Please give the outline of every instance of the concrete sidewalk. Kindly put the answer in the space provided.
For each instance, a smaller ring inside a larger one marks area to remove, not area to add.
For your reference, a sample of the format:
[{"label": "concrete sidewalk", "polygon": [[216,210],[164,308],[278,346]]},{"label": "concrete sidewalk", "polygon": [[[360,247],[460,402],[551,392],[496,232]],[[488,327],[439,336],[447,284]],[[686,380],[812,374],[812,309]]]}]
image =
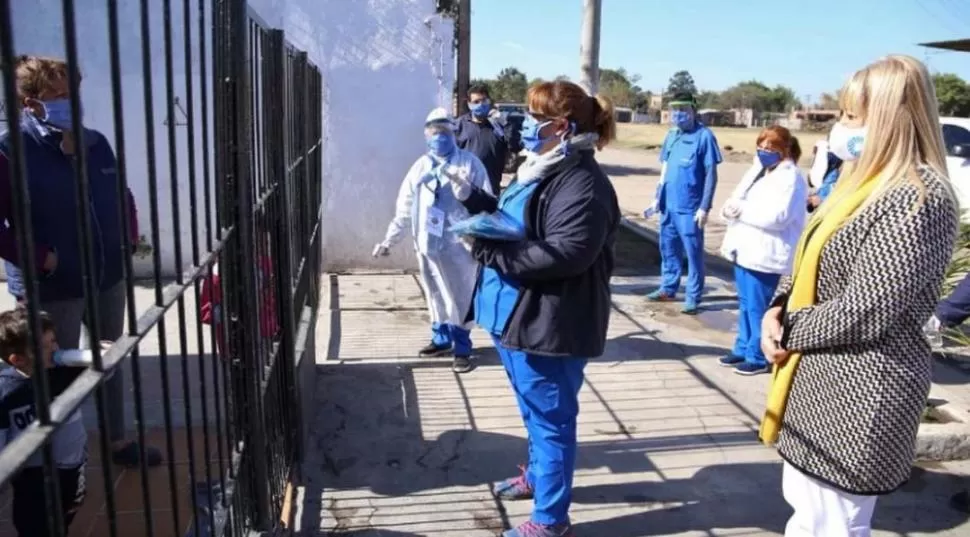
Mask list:
[{"label": "concrete sidewalk", "polygon": [[[484,333],[472,334],[481,357],[478,369],[464,376],[451,373],[448,360],[417,360],[414,353],[428,339],[428,323],[418,283],[409,275],[332,275],[318,329],[318,375],[296,534],[308,536],[493,536],[527,518],[531,502],[503,503],[492,496],[489,483],[514,474],[526,456],[525,430],[506,378]],[[579,537],[780,535],[790,511],[780,492],[780,463],[774,451],[758,444],[755,432],[764,400],[767,377],[742,378],[715,364],[732,338],[728,331],[710,329],[701,319],[690,319],[648,306],[640,296],[658,280],[655,272],[614,277],[614,303],[606,355],[587,366],[587,381],[581,393],[580,449],[571,514]],[[956,536],[970,533],[968,517],[950,510],[945,501],[966,482],[970,464],[949,463],[915,468],[912,481],[900,491],[880,501],[875,524],[877,536]]]}]

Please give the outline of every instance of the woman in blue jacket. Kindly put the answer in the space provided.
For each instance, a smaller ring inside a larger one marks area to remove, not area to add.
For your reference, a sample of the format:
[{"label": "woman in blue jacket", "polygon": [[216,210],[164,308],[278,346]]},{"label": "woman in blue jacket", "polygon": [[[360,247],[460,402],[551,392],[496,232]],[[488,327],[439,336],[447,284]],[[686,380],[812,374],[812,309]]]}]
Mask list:
[{"label": "woman in blue jacket", "polygon": [[503,534],[507,537],[561,537],[573,535],[568,516],[576,452],[576,423],[578,412],[578,396],[587,360],[603,354],[610,311],[610,279],[614,265],[613,245],[620,215],[614,187],[594,159],[594,149],[601,149],[616,136],[613,104],[601,97],[591,97],[578,85],[564,81],[538,83],[528,91],[529,114],[523,124],[522,139],[529,156],[499,200],[480,189],[455,183],[456,195],[472,213],[501,211],[524,225],[524,238],[516,241],[475,240],[470,248],[480,267],[470,318],[491,334],[512,385],[528,432],[530,460],[522,476],[500,483],[496,492],[505,499],[535,499],[531,520]]},{"label": "woman in blue jacket", "polygon": [[[119,176],[114,152],[106,138],[95,130],[83,128],[83,133],[74,132],[67,65],[63,60],[22,55],[15,67],[17,89],[23,106],[21,130],[27,183],[31,204],[31,222],[35,244],[31,245],[38,273],[39,307],[49,315],[57,328],[57,338],[60,348],[78,348],[82,322],[91,313],[86,311],[84,284],[82,280],[82,249],[77,230],[79,215],[76,196],[75,161],[77,153],[84,152],[88,179],[94,273],[89,275],[97,286],[95,299],[99,314],[98,336],[103,340],[115,340],[123,335],[126,300],[124,264],[138,235],[134,201],[129,190],[125,205],[129,236],[127,241],[118,192]],[[116,372],[104,382],[108,428],[113,463],[137,468],[144,452],[148,466],[157,466],[163,458],[157,449],[146,446],[143,452],[139,445],[126,437],[124,376]],[[0,255],[6,262],[8,292],[22,302],[26,297],[22,268],[25,261],[18,258],[16,232],[9,226],[0,230]],[[0,221],[13,222],[11,183],[7,162],[10,149],[8,133],[0,134]]]}]

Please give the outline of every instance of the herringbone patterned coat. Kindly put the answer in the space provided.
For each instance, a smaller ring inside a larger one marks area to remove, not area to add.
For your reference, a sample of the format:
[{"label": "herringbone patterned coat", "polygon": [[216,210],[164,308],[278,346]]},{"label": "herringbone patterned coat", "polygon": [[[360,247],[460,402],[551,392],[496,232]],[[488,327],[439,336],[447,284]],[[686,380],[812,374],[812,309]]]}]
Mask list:
[{"label": "herringbone patterned coat", "polygon": [[[931,383],[931,350],[921,330],[937,304],[944,272],[953,251],[957,228],[957,208],[943,178],[926,166],[918,171],[925,190],[925,200],[918,206],[920,188],[913,184],[901,185],[870,206],[832,235],[822,252],[818,276],[816,305],[786,314],[784,346],[803,355],[796,373],[777,446],[782,457],[802,472],[849,493],[863,495],[887,494],[907,481],[915,455],[915,438]],[[781,281],[774,304],[783,303],[791,289],[791,276]]]}]

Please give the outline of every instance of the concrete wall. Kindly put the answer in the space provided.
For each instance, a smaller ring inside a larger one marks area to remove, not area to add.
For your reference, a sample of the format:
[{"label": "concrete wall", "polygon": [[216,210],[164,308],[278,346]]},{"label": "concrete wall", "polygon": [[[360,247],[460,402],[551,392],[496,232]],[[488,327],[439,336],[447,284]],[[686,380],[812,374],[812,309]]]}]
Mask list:
[{"label": "concrete wall", "polygon": [[[407,169],[423,150],[422,121],[431,108],[450,104],[454,73],[451,21],[433,17],[435,0],[249,0],[252,10],[271,26],[283,29],[290,44],[307,52],[311,61],[321,68],[324,81],[324,205],[323,236],[325,269],[413,267],[413,255],[406,243],[388,259],[374,260],[369,256],[374,244],[380,241],[392,212],[397,189]],[[124,115],[128,177],[139,211],[141,232],[149,233],[149,189],[147,179],[146,125],[151,125],[155,138],[155,168],[158,180],[160,244],[165,274],[175,271],[173,248],[177,237],[182,245],[184,261],[188,263],[191,243],[186,125],[176,128],[175,167],[170,166],[167,136],[162,2],[151,2],[151,65],[154,114],[145,121],[138,0],[120,0]],[[114,140],[106,9],[104,0],[76,0],[85,123]],[[13,3],[17,53],[65,56],[60,0],[34,0]],[[195,95],[187,95],[185,84],[188,71],[184,63],[182,2],[173,2],[174,77],[175,95],[184,106],[191,99],[200,115],[200,88],[210,80],[199,77],[197,2],[204,1],[208,18],[209,0],[191,0],[193,47],[191,73]],[[199,179],[197,216],[202,220],[202,148],[196,130],[196,169]],[[181,233],[174,233],[170,192],[178,192]],[[140,276],[152,273],[149,260],[136,261]]]},{"label": "concrete wall", "polygon": [[403,241],[390,258],[375,260],[370,256],[373,246],[383,238],[400,183],[414,160],[425,150],[422,127],[425,116],[434,106],[450,106],[454,75],[453,22],[432,16],[429,25],[424,22],[434,12],[435,0],[250,0],[250,5],[271,25],[282,27],[292,44],[307,51],[311,60],[322,68],[324,83],[324,204],[323,225],[324,271],[357,268],[411,268],[415,266],[410,240]]}]

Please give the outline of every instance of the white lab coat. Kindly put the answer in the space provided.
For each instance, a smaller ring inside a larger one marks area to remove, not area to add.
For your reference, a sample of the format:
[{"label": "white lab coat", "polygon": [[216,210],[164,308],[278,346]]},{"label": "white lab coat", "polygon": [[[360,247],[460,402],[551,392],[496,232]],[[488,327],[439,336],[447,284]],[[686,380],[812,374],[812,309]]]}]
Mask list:
[{"label": "white lab coat", "polygon": [[722,255],[747,269],[768,273],[783,274],[790,270],[796,245],[806,221],[808,186],[800,170],[791,160],[784,160],[763,177],[754,182],[761,170],[760,162],[750,168],[725,204],[736,204],[741,207],[741,213],[737,220],[728,219],[728,226],[721,248]]},{"label": "white lab coat", "polygon": [[[397,198],[395,215],[388,227],[383,245],[389,248],[402,240],[406,229],[410,228],[418,258],[420,277],[432,322],[465,327],[464,319],[469,310],[476,282],[478,265],[456,235],[448,230],[451,225],[471,215],[455,196],[449,180],[440,170],[441,165],[452,175],[466,177],[469,183],[491,193],[487,172],[480,160],[469,152],[457,149],[444,165],[428,155],[422,155],[412,166],[401,185]],[[437,237],[433,232],[439,227],[428,221],[439,210],[444,217],[441,236]]]}]

